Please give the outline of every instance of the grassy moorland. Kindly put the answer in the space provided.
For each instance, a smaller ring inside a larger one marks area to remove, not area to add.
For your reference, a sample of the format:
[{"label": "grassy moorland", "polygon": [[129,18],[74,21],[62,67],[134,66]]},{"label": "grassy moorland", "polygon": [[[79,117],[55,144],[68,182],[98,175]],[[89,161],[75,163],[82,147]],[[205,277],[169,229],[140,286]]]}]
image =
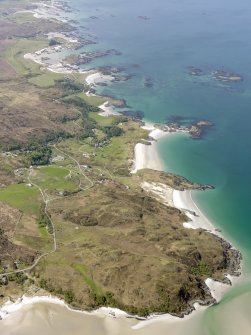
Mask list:
[{"label": "grassy moorland", "polygon": [[45,166],[47,167],[42,167],[34,170],[32,175],[30,179],[33,183],[37,185],[48,193],[51,191],[54,191],[58,193],[60,192],[67,191],[74,191],[77,187],[77,185],[71,180],[73,179],[71,170],[66,168],[55,166]]},{"label": "grassy moorland", "polygon": [[45,73],[37,75],[38,76],[32,76],[28,81],[38,87],[45,88],[51,87],[55,85],[55,81],[63,78],[63,75],[47,71]]},{"label": "grassy moorland", "polygon": [[43,48],[47,46],[47,42],[43,39],[28,40],[24,38],[22,39],[12,40],[12,44],[4,53],[4,57],[9,65],[19,74],[26,76],[36,74],[40,74],[40,69],[39,71],[40,65],[30,60],[25,60],[23,56],[24,54],[38,50]]},{"label": "grassy moorland", "polygon": [[146,315],[152,312],[166,312],[181,313],[187,310],[193,301],[211,299],[203,281],[209,276],[220,280],[231,264],[232,251],[218,239],[207,232],[185,229],[182,224],[188,218],[180,210],[163,204],[142,189],[140,185],[144,181],[159,183],[178,189],[197,188],[201,186],[174,175],[144,169],[135,175],[130,174],[131,161],[135,144],[147,138],[149,134],[140,127],[140,123],[121,116],[100,117],[98,106],[108,99],[101,97],[87,97],[84,92],[86,88],[83,75],[63,76],[40,69],[40,65],[24,59],[24,54],[49,46],[45,34],[51,31],[70,31],[71,27],[57,21],[35,20],[28,14],[14,14],[13,9],[29,8],[30,3],[25,1],[12,1],[12,9],[8,15],[8,1],[0,1],[0,68],[2,76],[0,83],[0,150],[0,249],[1,273],[8,273],[7,282],[0,282],[1,299],[41,289],[64,298],[69,303],[82,309],[91,309],[101,306],[115,306],[136,314]]},{"label": "grassy moorland", "polygon": [[13,184],[5,188],[0,189],[0,201],[4,201],[5,202],[11,206],[20,210],[28,214],[33,214],[37,212],[38,212],[40,195],[38,189],[34,188],[35,187],[30,187],[25,184]]}]

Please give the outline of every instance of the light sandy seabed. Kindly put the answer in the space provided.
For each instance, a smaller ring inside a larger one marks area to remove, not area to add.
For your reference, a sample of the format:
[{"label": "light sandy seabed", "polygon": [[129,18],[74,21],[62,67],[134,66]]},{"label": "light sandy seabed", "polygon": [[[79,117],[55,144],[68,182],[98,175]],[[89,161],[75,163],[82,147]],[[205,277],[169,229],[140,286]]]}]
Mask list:
[{"label": "light sandy seabed", "polygon": [[[234,335],[238,334],[245,335],[250,335],[251,324],[250,323],[250,303],[251,297],[250,293],[244,292],[243,294],[221,305],[211,307],[207,309],[202,307],[196,312],[183,319],[175,318],[171,316],[163,316],[147,321],[139,321],[123,317],[119,318],[115,318],[106,315],[88,314],[79,313],[68,310],[66,307],[56,304],[44,302],[26,305],[21,309],[12,313],[10,317],[0,321],[0,333],[6,335],[53,335],[57,334],[64,335],[164,335]],[[210,332],[216,328],[217,332]]]},{"label": "light sandy seabed", "polygon": [[[150,319],[146,321],[141,321],[131,318],[127,318],[125,313],[115,309],[102,308],[92,313],[80,312],[71,311],[63,302],[58,299],[47,297],[37,297],[33,298],[26,298],[18,304],[6,305],[6,311],[8,310],[11,314],[0,322],[0,331],[4,331],[5,335],[15,334],[23,335],[36,334],[43,335],[46,328],[46,335],[56,334],[57,331],[61,334],[82,335],[86,334],[90,335],[99,334],[115,335],[120,334],[144,334],[148,335],[153,334],[154,329],[158,328],[162,335],[168,329],[173,329],[177,326],[185,323],[193,318],[192,314],[182,319],[177,318],[170,315],[164,315]],[[110,313],[112,310],[118,317],[114,318]],[[198,307],[199,314],[206,308]]]}]

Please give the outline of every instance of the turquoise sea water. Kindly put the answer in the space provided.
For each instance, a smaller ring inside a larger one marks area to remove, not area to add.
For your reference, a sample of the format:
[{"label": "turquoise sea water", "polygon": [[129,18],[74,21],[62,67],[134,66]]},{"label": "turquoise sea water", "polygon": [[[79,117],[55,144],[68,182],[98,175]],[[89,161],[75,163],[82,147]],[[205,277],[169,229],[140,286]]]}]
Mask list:
[{"label": "turquoise sea water", "polygon": [[[246,0],[235,1],[211,0],[159,0],[153,1],[145,0],[129,1],[115,0],[71,0],[70,4],[79,11],[73,14],[86,29],[81,30],[84,35],[90,34],[97,37],[98,44],[88,48],[100,50],[114,48],[122,52],[122,56],[111,56],[91,62],[90,67],[105,65],[121,65],[127,67],[127,72],[133,74],[132,80],[121,83],[114,83],[99,89],[101,93],[126,99],[128,105],[134,110],[144,111],[145,119],[155,122],[163,122],[172,115],[212,120],[214,127],[200,140],[193,140],[183,135],[168,137],[161,140],[159,144],[159,151],[167,170],[184,176],[194,181],[214,185],[216,190],[194,193],[194,198],[205,213],[233,244],[241,250],[244,256],[244,273],[248,278],[251,272],[251,70],[251,20],[251,2]],[[233,289],[220,304],[208,309],[203,316],[204,327],[196,330],[200,335],[209,334],[233,334],[224,325],[225,312],[230,308],[233,301],[240,299],[244,315],[248,316],[248,309],[251,305],[251,281],[244,285]],[[242,74],[245,82],[232,84],[217,82],[207,75],[217,68]],[[205,75],[199,78],[188,76],[187,66],[194,66],[203,70]],[[145,77],[150,77],[154,85],[150,88],[144,87]],[[150,17],[149,21],[140,19],[139,15]],[[89,19],[94,15],[98,19]],[[241,300],[244,293],[247,298]]]}]

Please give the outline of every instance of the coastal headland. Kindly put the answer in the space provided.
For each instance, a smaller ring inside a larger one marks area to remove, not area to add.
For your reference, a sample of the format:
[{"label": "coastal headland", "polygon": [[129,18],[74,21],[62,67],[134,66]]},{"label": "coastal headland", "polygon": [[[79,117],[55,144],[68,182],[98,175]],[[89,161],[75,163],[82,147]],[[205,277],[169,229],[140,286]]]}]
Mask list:
[{"label": "coastal headland", "polygon": [[102,307],[117,308],[131,314],[145,317],[151,314],[170,313],[181,317],[192,311],[196,302],[206,306],[217,301],[210,291],[210,286],[214,281],[231,284],[226,274],[239,276],[241,254],[220,236],[215,228],[206,222],[198,208],[189,205],[184,196],[192,190],[205,190],[213,187],[191,182],[182,177],[161,171],[163,167],[157,153],[156,142],[161,136],[172,136],[176,132],[198,136],[198,130],[211,126],[210,121],[200,120],[188,129],[178,125],[154,126],[118,113],[114,107],[124,105],[124,101],[95,95],[95,85],[112,80],[129,80],[128,75],[115,68],[104,71],[98,70],[85,71],[79,63],[92,62],[89,58],[107,56],[107,52],[119,53],[113,50],[90,54],[81,54],[81,62],[73,63],[74,57],[65,58],[65,51],[75,50],[95,41],[79,39],[77,29],[64,16],[72,10],[60,2],[44,1],[38,4],[13,0],[11,9],[7,0],[0,3],[0,66],[2,75],[0,83],[1,110],[0,155],[1,168],[0,173],[0,302],[13,301],[23,296],[41,296],[52,295],[62,299],[73,308],[84,310],[92,310]]}]

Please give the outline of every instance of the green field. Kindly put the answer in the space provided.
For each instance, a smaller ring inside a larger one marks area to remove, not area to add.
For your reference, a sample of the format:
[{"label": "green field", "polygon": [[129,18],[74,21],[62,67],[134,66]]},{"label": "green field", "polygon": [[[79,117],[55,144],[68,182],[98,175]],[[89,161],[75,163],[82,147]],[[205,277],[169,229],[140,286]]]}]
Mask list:
[{"label": "green field", "polygon": [[36,22],[38,20],[35,16],[34,18],[34,14],[29,12],[20,12],[18,13],[14,13],[13,15],[9,15],[8,18],[13,21],[19,24],[27,23],[28,22]]},{"label": "green field", "polygon": [[112,163],[113,167],[116,167],[117,165],[126,164],[128,159],[131,158],[135,144],[139,142],[146,136],[146,132],[138,127],[133,126],[132,122],[130,127],[130,124],[124,126],[125,134],[121,136],[111,138],[109,144],[98,150],[97,150],[95,159],[94,159],[96,163],[106,165],[106,164],[110,165]]},{"label": "green field", "polygon": [[[88,139],[87,139],[84,141],[79,141],[75,139],[66,139],[58,145],[58,147],[67,153],[74,156],[82,153],[87,153],[91,154],[94,153],[95,149],[88,143]],[[61,162],[55,163],[58,164],[62,163],[62,165],[68,160],[66,160]],[[55,153],[58,154],[58,152],[59,151],[55,150]],[[72,163],[71,159],[70,162]]]},{"label": "green field", "polygon": [[39,87],[45,88],[48,87],[55,85],[55,80],[62,79],[64,76],[61,74],[50,72],[47,71],[47,72],[29,79],[29,82]]},{"label": "green field", "polygon": [[42,167],[38,169],[35,170],[35,176],[32,177],[32,181],[43,189],[55,190],[64,191],[64,190],[73,191],[76,189],[76,184],[68,178],[66,177],[70,174],[70,170],[61,167],[55,166],[50,166],[46,167]]},{"label": "green field", "polygon": [[[92,96],[88,96],[85,92],[81,92],[76,94],[70,95],[66,98],[65,97],[66,101],[68,98],[77,97],[81,98],[82,99],[89,104],[93,106],[97,107],[108,101],[111,104],[115,106],[120,105],[120,101],[109,97],[104,97],[96,95]],[[80,78],[79,82],[83,83],[83,78],[82,81]],[[77,79],[75,74],[73,78]]]},{"label": "green field", "polygon": [[112,117],[106,117],[102,116],[95,112],[90,112],[89,115],[89,117],[96,121],[100,126],[109,126],[113,124],[114,120],[114,118]]},{"label": "green field", "polygon": [[41,237],[48,237],[48,229],[47,231],[46,227],[39,227],[39,230]]},{"label": "green field", "polygon": [[13,184],[15,185],[11,185],[6,188],[0,190],[0,200],[4,202],[5,202],[11,206],[20,210],[28,214],[34,214],[38,213],[40,202],[39,200],[41,200],[40,193],[38,189],[34,187],[30,187],[24,184]]},{"label": "green field", "polygon": [[11,46],[5,51],[4,56],[6,60],[14,69],[17,72],[21,75],[25,75],[40,74],[40,65],[30,60],[25,59],[24,56],[27,53],[34,52],[47,46],[48,46],[48,41],[45,39],[35,39],[31,40],[27,39],[19,39],[14,42],[12,46]]},{"label": "green field", "polygon": [[31,236],[17,232],[15,235],[15,241],[17,241],[19,245],[27,246],[31,249],[41,252],[48,252],[51,250],[52,246],[52,242],[51,238],[48,233],[44,233],[44,235],[42,236]]},{"label": "green field", "polygon": [[86,102],[93,106],[98,107],[98,106],[103,104],[103,103],[108,100],[107,99],[102,97],[96,96],[87,96],[84,92],[80,92],[82,93],[75,94],[71,96],[69,96],[69,98],[75,96],[76,96],[82,99]]},{"label": "green field", "polygon": [[115,164],[116,166],[116,161],[119,165],[126,160],[127,152],[125,144],[124,139],[123,137],[115,137],[113,138],[112,138],[109,144],[103,148],[97,151],[97,154],[95,158],[95,162],[102,165],[110,165],[112,160],[113,167]]}]

